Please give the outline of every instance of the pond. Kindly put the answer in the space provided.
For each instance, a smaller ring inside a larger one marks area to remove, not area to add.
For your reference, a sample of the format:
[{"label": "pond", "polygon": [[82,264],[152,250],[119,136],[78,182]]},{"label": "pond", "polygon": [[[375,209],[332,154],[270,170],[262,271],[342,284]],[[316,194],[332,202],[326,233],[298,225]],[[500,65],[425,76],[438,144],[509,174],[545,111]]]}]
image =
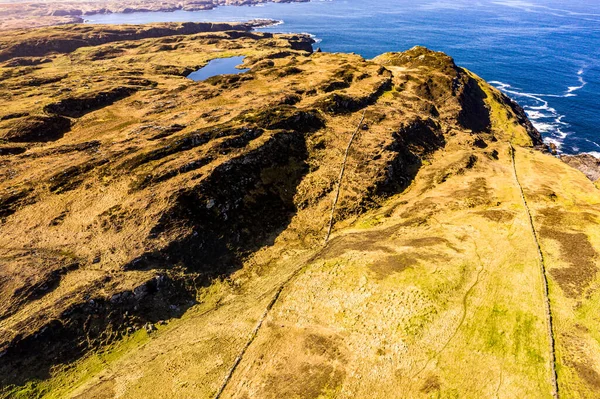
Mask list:
[{"label": "pond", "polygon": [[547,142],[554,142],[564,153],[595,152],[600,157],[600,135],[598,131],[600,108],[600,0],[594,0],[391,0],[314,0],[309,2],[289,3],[266,3],[252,7],[224,6],[205,11],[118,13],[86,16],[89,23],[139,23],[177,21],[245,21],[253,19],[270,19],[284,21],[279,25],[258,29],[264,32],[307,32],[314,35],[322,50],[328,52],[355,52],[369,59],[387,51],[404,51],[418,44],[446,52],[455,58],[459,65],[470,69],[520,102]]},{"label": "pond", "polygon": [[226,74],[240,74],[249,71],[249,69],[239,69],[238,66],[242,65],[244,58],[243,56],[233,56],[235,57],[213,59],[205,66],[187,76],[187,78],[197,81],[203,81],[214,76]]}]

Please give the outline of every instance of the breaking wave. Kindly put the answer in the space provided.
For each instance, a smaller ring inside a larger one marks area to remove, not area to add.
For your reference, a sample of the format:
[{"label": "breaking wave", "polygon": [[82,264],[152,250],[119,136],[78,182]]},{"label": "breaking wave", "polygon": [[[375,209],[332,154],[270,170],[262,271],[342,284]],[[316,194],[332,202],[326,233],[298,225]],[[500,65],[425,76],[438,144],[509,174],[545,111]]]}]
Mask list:
[{"label": "breaking wave", "polygon": [[554,144],[560,150],[566,137],[573,132],[570,130],[572,126],[564,120],[566,116],[557,112],[550,104],[552,98],[567,98],[577,96],[576,92],[584,88],[587,84],[583,77],[585,70],[580,68],[577,73],[579,85],[568,87],[566,91],[562,94],[545,94],[524,92],[520,89],[506,83],[498,81],[491,81],[490,83],[506,94],[516,99],[523,107],[528,117],[536,128],[542,133],[545,142]]}]

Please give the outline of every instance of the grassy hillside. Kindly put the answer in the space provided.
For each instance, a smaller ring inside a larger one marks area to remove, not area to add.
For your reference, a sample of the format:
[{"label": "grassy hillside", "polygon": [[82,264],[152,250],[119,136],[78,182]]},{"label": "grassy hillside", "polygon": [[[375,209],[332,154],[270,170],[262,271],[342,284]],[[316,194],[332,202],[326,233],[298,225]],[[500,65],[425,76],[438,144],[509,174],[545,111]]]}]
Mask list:
[{"label": "grassy hillside", "polygon": [[[311,53],[309,37],[248,32],[228,25],[210,32],[183,31],[161,24],[161,36],[119,41],[119,29],[111,27],[111,41],[52,49],[44,38],[62,35],[81,44],[79,27],[46,28],[21,37],[15,31],[1,40],[40,46],[41,57],[9,57],[0,69],[0,353],[0,381],[4,397],[85,398],[391,398],[547,398],[557,395],[567,398],[594,398],[600,388],[600,328],[597,265],[600,208],[598,190],[585,175],[543,151],[540,137],[519,106],[447,56],[420,47],[367,60],[353,54]],[[242,54],[249,72],[194,82],[184,77],[213,59]],[[105,26],[87,34],[101,36]]]}]

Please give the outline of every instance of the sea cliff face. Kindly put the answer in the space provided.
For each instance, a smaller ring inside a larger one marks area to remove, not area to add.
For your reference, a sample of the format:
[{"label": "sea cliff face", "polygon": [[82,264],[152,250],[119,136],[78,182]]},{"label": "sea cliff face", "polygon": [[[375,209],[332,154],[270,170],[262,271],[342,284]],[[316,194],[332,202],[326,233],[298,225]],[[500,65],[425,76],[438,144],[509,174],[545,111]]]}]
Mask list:
[{"label": "sea cliff face", "polygon": [[[367,60],[355,54],[312,53],[312,39],[302,35],[276,35],[251,31],[252,24],[164,24],[134,27],[68,26],[5,33],[0,42],[0,289],[0,383],[4,396],[93,397],[414,397],[447,396],[550,397],[556,388],[568,395],[592,397],[600,381],[597,305],[600,197],[596,188],[583,174],[543,151],[541,138],[518,105],[446,55],[420,47]],[[216,57],[245,56],[246,74],[219,76],[197,83],[185,77]]]}]

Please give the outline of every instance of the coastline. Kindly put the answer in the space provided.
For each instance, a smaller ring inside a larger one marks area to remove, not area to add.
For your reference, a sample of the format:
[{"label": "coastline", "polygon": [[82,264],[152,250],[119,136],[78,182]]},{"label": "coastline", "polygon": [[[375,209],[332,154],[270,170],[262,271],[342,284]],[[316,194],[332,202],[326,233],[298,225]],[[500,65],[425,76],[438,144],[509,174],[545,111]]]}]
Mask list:
[{"label": "coastline", "polygon": [[[18,60],[20,66],[36,65],[34,60],[43,57],[49,57],[59,54],[70,53],[81,47],[94,46],[125,40],[138,40],[162,37],[172,35],[191,35],[209,32],[220,32],[230,30],[249,32],[257,28],[266,27],[281,22],[276,20],[258,19],[245,22],[232,22],[214,23],[208,22],[162,23],[135,25],[120,25],[117,31],[108,32],[105,25],[89,25],[89,30],[81,25],[77,26],[67,27],[58,31],[56,27],[48,27],[40,29],[39,33],[34,30],[22,34],[23,30],[6,31],[7,39],[0,39],[0,61],[3,67],[13,67],[10,61]],[[309,35],[295,34],[294,49],[312,52],[312,45],[315,41]],[[27,36],[16,43],[10,41],[12,33]]]},{"label": "coastline", "polygon": [[[6,17],[0,22],[0,31],[72,24],[93,24],[93,21],[88,21],[85,17],[96,15],[123,14],[184,11],[189,12],[205,11],[212,10],[221,6],[258,6],[268,3],[305,3],[311,0],[189,0],[182,2],[175,0],[166,0],[157,5],[149,0],[104,0],[100,2],[96,2],[89,0],[75,0],[60,2],[51,1],[47,2],[35,1],[28,3],[15,3],[15,0],[0,2],[0,13]],[[559,158],[582,158],[582,162],[570,162],[571,165],[581,170],[589,176],[587,171],[594,162],[589,162],[587,158],[600,159],[600,154],[583,150],[572,152],[562,152],[561,143],[544,131],[545,122],[540,122],[532,115],[527,115],[544,136],[544,140],[549,152]],[[511,97],[531,97],[535,94],[517,92],[511,85],[496,81],[490,81]],[[252,29],[271,27],[283,24],[282,20],[253,20],[247,22],[252,25]],[[584,70],[580,69],[578,73],[579,86],[569,86],[563,97],[571,97],[575,96],[574,92],[584,87],[588,83],[581,78]],[[288,32],[300,35],[309,35],[317,44],[320,40],[312,34],[304,32],[300,33]],[[548,107],[548,103],[540,97],[534,97],[541,102],[543,107]],[[562,119],[565,115],[558,115],[557,123],[563,124]],[[584,170],[580,169],[577,165],[586,165]],[[29,17],[21,18],[22,13],[26,13]],[[11,22],[18,23],[18,27],[13,27]],[[553,94],[547,96],[554,97],[558,96]],[[539,114],[539,110],[534,113]]]},{"label": "coastline", "polygon": [[267,3],[282,3],[307,2],[311,0],[198,0],[181,2],[177,0],[165,0],[158,4],[149,0],[131,0],[113,1],[107,0],[100,2],[89,1],[49,2],[35,1],[24,3],[13,2],[0,2],[0,13],[3,17],[0,21],[0,31],[28,28],[35,28],[71,24],[84,24],[86,16],[102,14],[124,13],[128,14],[142,12],[206,11],[222,6],[254,6]]}]

